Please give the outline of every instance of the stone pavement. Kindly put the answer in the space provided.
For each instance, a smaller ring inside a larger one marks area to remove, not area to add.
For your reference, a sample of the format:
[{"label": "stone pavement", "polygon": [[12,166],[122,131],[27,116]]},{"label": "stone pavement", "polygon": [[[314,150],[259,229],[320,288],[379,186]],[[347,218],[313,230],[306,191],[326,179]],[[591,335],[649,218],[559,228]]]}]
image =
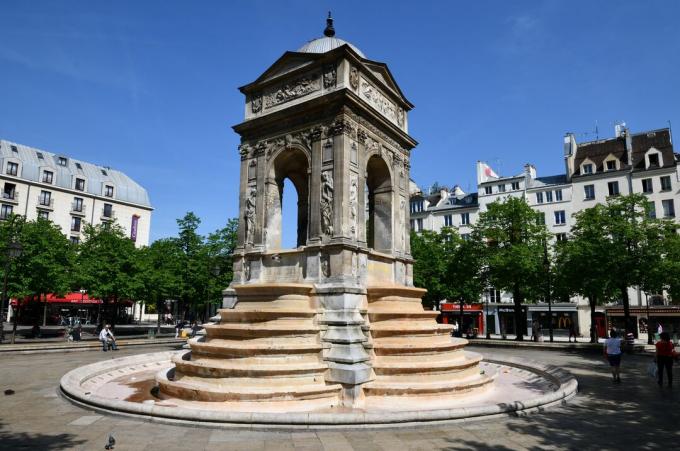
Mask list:
[{"label": "stone pavement", "polygon": [[8,396],[0,393],[0,449],[61,450],[67,449],[90,450],[103,449],[110,432],[117,439],[115,450],[278,450],[453,450],[486,449],[499,451],[521,449],[535,450],[552,449],[602,450],[629,449],[676,449],[680,440],[680,379],[675,389],[660,388],[645,373],[651,357],[638,355],[626,356],[623,365],[623,385],[612,385],[607,367],[601,358],[593,354],[525,349],[501,349],[479,348],[475,350],[496,358],[508,355],[564,366],[575,374],[579,381],[580,394],[567,404],[543,413],[522,417],[463,423],[372,430],[290,431],[259,431],[160,424],[136,419],[100,414],[74,406],[57,393],[58,381],[63,374],[74,367],[104,359],[150,351],[146,349],[122,349],[116,353],[85,353],[26,355],[3,355],[0,368],[0,390],[13,389],[16,393]]}]

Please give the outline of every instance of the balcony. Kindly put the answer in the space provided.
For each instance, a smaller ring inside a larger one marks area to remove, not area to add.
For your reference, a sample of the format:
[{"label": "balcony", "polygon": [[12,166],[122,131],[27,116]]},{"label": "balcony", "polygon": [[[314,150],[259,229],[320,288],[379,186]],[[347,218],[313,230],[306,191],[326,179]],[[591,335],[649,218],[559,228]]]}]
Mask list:
[{"label": "balcony", "polygon": [[73,215],[80,216],[86,216],[86,205],[82,204],[82,203],[79,205],[75,203],[71,203],[71,209],[70,213]]},{"label": "balcony", "polygon": [[16,190],[8,191],[3,191],[2,194],[2,201],[8,203],[18,204],[19,202],[19,191],[15,189]]},{"label": "balcony", "polygon": [[48,198],[50,199],[44,198],[39,196],[38,201],[37,208],[40,209],[49,210],[53,210],[54,200],[55,199]]}]

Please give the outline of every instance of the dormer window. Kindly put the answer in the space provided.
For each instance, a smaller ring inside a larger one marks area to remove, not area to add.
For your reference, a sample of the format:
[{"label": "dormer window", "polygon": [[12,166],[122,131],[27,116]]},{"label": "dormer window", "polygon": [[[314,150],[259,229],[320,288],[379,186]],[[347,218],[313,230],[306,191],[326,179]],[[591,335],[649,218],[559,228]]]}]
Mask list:
[{"label": "dormer window", "polygon": [[16,146],[15,145],[11,145],[11,149],[13,153],[18,154],[18,150]]},{"label": "dormer window", "polygon": [[648,155],[648,162],[649,160],[648,168],[653,168],[658,167],[660,166],[659,161],[659,157],[658,153],[653,153]]},{"label": "dormer window", "polygon": [[41,160],[44,160],[44,157],[42,153],[40,152],[36,152],[37,158]]},{"label": "dormer window", "polygon": [[81,164],[77,162],[75,164],[77,169],[81,170],[83,169]]},{"label": "dormer window", "polygon": [[610,160],[606,161],[606,167],[607,171],[612,171],[617,170],[617,167],[616,160]]},{"label": "dormer window", "polygon": [[582,170],[583,174],[592,174],[593,172],[593,165],[589,163],[587,163],[582,165]]},{"label": "dormer window", "polygon": [[[110,197],[112,198],[114,194],[114,190],[113,186],[107,185],[106,184],[104,194],[106,197]],[[422,204],[422,201],[421,202]]]},{"label": "dormer window", "polygon": [[7,165],[6,170],[6,174],[8,175],[17,176],[18,172],[18,163],[12,162],[8,162]]},{"label": "dormer window", "polygon": [[101,169],[101,174],[105,176],[106,176],[108,175],[106,171],[107,170]]},{"label": "dormer window", "polygon": [[85,189],[85,180],[80,178],[76,178],[75,183],[75,189],[80,191],[84,191]]},{"label": "dormer window", "polygon": [[58,165],[61,166],[66,167],[67,165],[67,158],[63,157],[58,157]]}]

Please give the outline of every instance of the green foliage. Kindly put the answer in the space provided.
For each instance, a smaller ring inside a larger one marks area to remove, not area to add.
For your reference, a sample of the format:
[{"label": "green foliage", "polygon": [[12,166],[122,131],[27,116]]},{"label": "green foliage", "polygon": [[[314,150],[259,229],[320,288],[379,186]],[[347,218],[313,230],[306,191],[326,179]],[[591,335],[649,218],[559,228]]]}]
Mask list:
[{"label": "green foliage", "polygon": [[449,284],[447,283],[448,257],[446,252],[447,246],[446,239],[442,234],[427,230],[420,232],[411,232],[411,252],[414,259],[413,277],[415,286],[428,289],[423,299],[423,304],[428,308],[438,305],[439,301],[450,297],[451,292]]}]

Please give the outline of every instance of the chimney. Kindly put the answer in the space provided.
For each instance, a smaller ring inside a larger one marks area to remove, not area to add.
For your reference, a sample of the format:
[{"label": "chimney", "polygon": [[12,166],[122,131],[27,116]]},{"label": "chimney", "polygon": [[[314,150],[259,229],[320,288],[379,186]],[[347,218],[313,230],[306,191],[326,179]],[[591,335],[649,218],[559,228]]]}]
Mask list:
[{"label": "chimney", "polygon": [[564,155],[565,157],[574,155],[576,148],[576,142],[574,134],[570,132],[569,132],[565,134],[564,141]]},{"label": "chimney", "polygon": [[459,185],[455,185],[452,191],[452,193],[455,197],[459,199],[465,196],[465,192],[463,191]]},{"label": "chimney", "polygon": [[620,123],[615,124],[615,136],[616,138],[620,138],[624,136],[627,130],[625,121]]},{"label": "chimney", "polygon": [[536,178],[536,170],[535,166],[529,163],[528,163],[524,165],[525,172],[525,176],[526,176],[528,180],[532,180]]}]

